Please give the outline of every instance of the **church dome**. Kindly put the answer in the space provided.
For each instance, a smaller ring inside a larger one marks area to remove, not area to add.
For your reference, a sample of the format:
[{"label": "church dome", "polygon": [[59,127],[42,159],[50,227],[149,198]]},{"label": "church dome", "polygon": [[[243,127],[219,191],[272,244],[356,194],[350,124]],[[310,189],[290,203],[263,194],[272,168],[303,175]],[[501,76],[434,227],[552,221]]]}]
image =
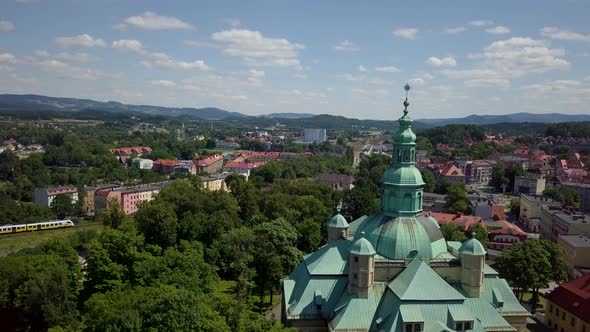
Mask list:
[{"label": "church dome", "polygon": [[418,255],[425,259],[431,259],[437,257],[439,254],[447,252],[447,244],[439,228],[430,220],[424,216],[391,218],[382,213],[378,213],[366,218],[358,228],[357,232],[364,231],[364,236],[372,245],[378,254],[386,258],[398,260],[404,259],[410,257],[413,251],[417,251]]},{"label": "church dome", "polygon": [[398,168],[391,168],[387,169],[383,176],[383,183],[397,184],[404,185],[404,184],[411,185],[424,185],[424,183],[420,172],[417,168],[413,167],[402,167]]},{"label": "church dome", "polygon": [[339,228],[347,228],[350,226],[349,225],[345,218],[339,213],[337,214],[331,218],[328,224],[328,227]]},{"label": "church dome", "polygon": [[374,248],[370,242],[365,238],[362,237],[355,242],[350,250],[350,253],[360,255],[374,255],[376,252]]},{"label": "church dome", "polygon": [[468,240],[464,241],[458,251],[462,254],[466,254],[474,256],[485,256],[487,253],[486,249],[480,241],[476,239],[475,234],[476,233],[472,233],[472,238]]},{"label": "church dome", "polygon": [[394,141],[399,144],[410,144],[415,142],[416,138],[416,136],[410,128],[406,128],[405,130],[401,130],[397,132],[394,136]]}]

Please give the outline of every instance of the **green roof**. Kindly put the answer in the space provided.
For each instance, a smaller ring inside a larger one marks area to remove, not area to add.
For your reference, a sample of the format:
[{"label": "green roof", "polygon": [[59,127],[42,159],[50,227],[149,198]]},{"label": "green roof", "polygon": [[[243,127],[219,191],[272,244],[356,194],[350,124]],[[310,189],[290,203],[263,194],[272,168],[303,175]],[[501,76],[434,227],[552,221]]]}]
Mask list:
[{"label": "green roof", "polygon": [[372,255],[376,254],[376,252],[371,243],[365,238],[360,238],[355,242],[350,250],[350,253],[360,255]]},{"label": "green roof", "polygon": [[[288,319],[323,319],[327,318],[332,314],[335,305],[345,291],[346,293],[347,281],[347,276],[310,276],[304,262],[293,271],[289,277],[283,280],[283,285],[285,300],[283,307],[287,315]],[[319,311],[317,304],[318,302],[323,303]]]},{"label": "green roof", "polygon": [[447,252],[447,246],[445,241],[439,228],[425,218],[421,217],[415,218],[411,217],[395,218],[384,216],[383,213],[377,213],[366,218],[357,227],[355,234],[356,237],[360,237],[359,233],[362,231],[366,232],[364,236],[369,240],[378,254],[386,258],[399,260],[407,258],[412,251],[418,251],[419,256],[423,258],[434,258],[442,253]]},{"label": "green roof", "polygon": [[350,226],[349,225],[345,218],[339,213],[337,214],[331,218],[328,224],[329,227],[338,228],[347,228]]},{"label": "green roof", "polygon": [[355,295],[345,292],[342,297],[335,306],[335,316],[329,324],[332,331],[369,330],[374,316],[386,287],[386,283],[374,283],[373,288],[368,298],[366,299],[359,298]]},{"label": "green roof", "polygon": [[402,167],[394,168],[388,168],[385,172],[382,179],[384,183],[396,185],[406,185],[419,186],[424,185],[424,183],[419,169],[412,165]]},{"label": "green roof", "polygon": [[485,278],[492,277],[494,278],[498,276],[500,274],[491,267],[487,264],[484,264],[484,276]]},{"label": "green roof", "polygon": [[474,233],[471,239],[464,241],[459,250],[459,252],[463,254],[467,254],[477,256],[484,256],[488,253],[487,252],[485,248],[481,242],[476,239]]},{"label": "green roof", "polygon": [[304,261],[310,275],[343,275],[347,273],[348,259],[348,250],[351,244],[351,240],[337,240],[325,245],[316,251],[304,257]]},{"label": "green roof", "polygon": [[421,259],[414,259],[394,280],[389,283],[389,288],[402,300],[425,301],[436,301],[444,300],[448,301],[455,300],[463,300],[466,298],[458,292],[450,285],[438,274],[433,270]]},{"label": "green roof", "polygon": [[470,310],[465,305],[453,304],[449,304],[448,306],[448,310],[450,318],[455,322],[460,321],[474,321],[474,316]]},{"label": "green roof", "polygon": [[408,323],[423,322],[425,321],[422,315],[422,312],[418,306],[412,305],[402,305],[400,308],[400,313],[403,323]]}]

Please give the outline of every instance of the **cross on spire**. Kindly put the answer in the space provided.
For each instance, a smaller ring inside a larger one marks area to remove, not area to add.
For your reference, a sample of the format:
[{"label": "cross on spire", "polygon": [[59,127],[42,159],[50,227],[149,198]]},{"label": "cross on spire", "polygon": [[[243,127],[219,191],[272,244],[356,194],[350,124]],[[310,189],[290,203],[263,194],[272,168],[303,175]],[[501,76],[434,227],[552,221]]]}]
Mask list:
[{"label": "cross on spire", "polygon": [[404,116],[406,116],[408,112],[407,107],[408,109],[409,104],[408,99],[408,93],[411,89],[411,87],[408,82],[404,87],[405,92],[406,90],[406,95],[405,100],[403,104],[405,108],[404,109]]}]

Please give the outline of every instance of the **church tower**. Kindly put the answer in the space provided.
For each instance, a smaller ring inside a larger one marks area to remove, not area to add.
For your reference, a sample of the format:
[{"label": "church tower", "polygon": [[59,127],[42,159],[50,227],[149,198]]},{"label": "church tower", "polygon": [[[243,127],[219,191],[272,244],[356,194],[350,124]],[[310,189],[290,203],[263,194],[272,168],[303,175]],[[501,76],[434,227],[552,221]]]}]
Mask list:
[{"label": "church tower", "polygon": [[393,137],[393,149],[392,160],[389,168],[384,174],[382,181],[382,198],[381,205],[384,214],[391,217],[414,217],[422,212],[422,208],[423,188],[425,184],[422,179],[420,171],[415,167],[416,159],[416,137],[411,128],[412,119],[408,115],[408,108],[409,104],[407,96],[410,87],[407,83],[405,87],[406,93],[406,97],[404,103],[404,115],[398,120],[399,124],[399,129]]}]

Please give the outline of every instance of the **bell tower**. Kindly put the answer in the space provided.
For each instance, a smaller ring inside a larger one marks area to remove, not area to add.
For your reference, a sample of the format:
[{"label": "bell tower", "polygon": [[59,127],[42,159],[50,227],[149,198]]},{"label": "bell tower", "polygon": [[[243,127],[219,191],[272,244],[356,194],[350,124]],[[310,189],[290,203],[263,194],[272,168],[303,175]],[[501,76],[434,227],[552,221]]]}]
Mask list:
[{"label": "bell tower", "polygon": [[398,121],[399,125],[399,130],[393,135],[393,149],[392,160],[389,168],[384,174],[382,181],[382,199],[381,203],[384,214],[393,217],[413,217],[422,212],[422,203],[424,182],[419,171],[415,166],[416,160],[416,137],[411,128],[412,119],[408,116],[408,107],[410,104],[408,100],[408,93],[411,88],[407,83],[404,88],[406,92],[403,115]]}]

